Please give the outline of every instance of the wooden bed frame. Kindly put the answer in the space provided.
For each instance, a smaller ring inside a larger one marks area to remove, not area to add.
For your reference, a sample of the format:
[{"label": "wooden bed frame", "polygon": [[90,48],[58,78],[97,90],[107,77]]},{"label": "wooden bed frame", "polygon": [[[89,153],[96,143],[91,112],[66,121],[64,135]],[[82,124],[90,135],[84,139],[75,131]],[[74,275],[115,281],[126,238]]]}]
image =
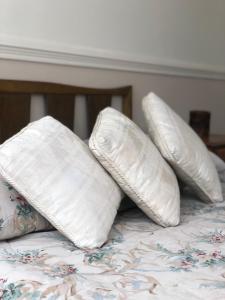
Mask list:
[{"label": "wooden bed frame", "polygon": [[54,83],[10,80],[0,80],[0,144],[16,133],[30,122],[31,95],[40,94],[44,96],[46,112],[47,114],[52,116],[68,127],[73,130],[74,118],[75,96],[78,95],[85,95],[87,114],[87,122],[88,134],[90,135],[99,111],[106,107],[111,105],[112,96],[122,96],[122,112],[131,119],[132,115],[132,87],[128,86],[117,88],[107,88],[105,89],[80,87]]}]

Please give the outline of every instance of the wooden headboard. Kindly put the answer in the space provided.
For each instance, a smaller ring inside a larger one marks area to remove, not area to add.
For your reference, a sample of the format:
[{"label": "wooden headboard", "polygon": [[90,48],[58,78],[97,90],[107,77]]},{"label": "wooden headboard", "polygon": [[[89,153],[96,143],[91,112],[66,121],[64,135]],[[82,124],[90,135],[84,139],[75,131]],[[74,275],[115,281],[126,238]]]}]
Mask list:
[{"label": "wooden headboard", "polygon": [[87,122],[88,134],[90,135],[99,111],[108,106],[111,106],[111,101],[113,96],[122,96],[122,112],[130,118],[132,117],[132,87],[128,86],[117,88],[104,89],[79,87],[61,84],[42,82],[21,81],[9,80],[0,80],[0,144],[16,133],[30,122],[31,96],[36,94],[40,94],[44,96],[46,114],[51,115],[68,127],[73,130],[74,122],[75,95],[84,95],[86,100]]}]

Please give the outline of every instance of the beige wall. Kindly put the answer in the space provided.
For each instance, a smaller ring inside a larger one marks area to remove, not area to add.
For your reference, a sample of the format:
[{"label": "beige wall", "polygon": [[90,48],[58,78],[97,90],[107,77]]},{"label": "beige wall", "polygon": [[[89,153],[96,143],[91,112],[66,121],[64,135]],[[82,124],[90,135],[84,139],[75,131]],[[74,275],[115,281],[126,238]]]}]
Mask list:
[{"label": "beige wall", "polygon": [[219,0],[121,0],[106,1],[102,0],[40,0],[36,1],[24,0],[1,0],[0,21],[0,44],[6,45],[10,44],[38,49],[67,52],[76,54],[97,56],[148,62],[163,65],[173,65],[220,70],[225,72],[225,41],[224,37],[225,19],[225,0]]},{"label": "beige wall", "polygon": [[125,85],[133,85],[133,118],[142,128],[146,129],[143,116],[141,109],[141,100],[149,91],[153,91],[165,99],[168,104],[172,106],[185,120],[188,120],[189,111],[192,109],[202,109],[211,111],[212,115],[211,127],[213,132],[221,133],[225,133],[225,81],[201,79],[194,79],[181,77],[157,75],[144,74],[132,72],[115,71],[74,67],[35,63],[0,60],[0,79],[12,79],[31,80],[55,82],[76,85],[80,85],[90,87],[113,87]]}]

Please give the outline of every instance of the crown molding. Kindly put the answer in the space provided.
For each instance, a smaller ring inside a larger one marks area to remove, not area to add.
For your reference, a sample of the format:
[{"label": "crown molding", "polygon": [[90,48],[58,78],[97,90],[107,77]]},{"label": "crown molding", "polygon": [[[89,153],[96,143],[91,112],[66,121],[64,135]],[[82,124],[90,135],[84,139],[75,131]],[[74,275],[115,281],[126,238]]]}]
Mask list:
[{"label": "crown molding", "polygon": [[197,78],[202,78],[218,80],[225,80],[225,69],[209,65],[189,63],[175,60],[163,60],[154,58],[147,56],[137,56],[115,51],[85,47],[68,45],[64,44],[50,42],[42,40],[20,38],[7,35],[0,35],[0,58],[5,59],[53,64],[72,66],[86,67],[103,69],[116,70],[154,74],[178,76]]}]

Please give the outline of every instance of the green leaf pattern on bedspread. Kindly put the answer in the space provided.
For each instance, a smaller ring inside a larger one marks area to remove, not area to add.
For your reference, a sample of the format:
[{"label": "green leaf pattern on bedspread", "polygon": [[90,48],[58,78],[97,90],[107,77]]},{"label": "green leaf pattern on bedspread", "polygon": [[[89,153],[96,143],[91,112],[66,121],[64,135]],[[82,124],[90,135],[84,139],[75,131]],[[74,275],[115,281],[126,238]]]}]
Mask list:
[{"label": "green leaf pattern on bedspread", "polygon": [[153,223],[139,209],[132,209],[119,215],[111,231],[109,240],[101,249],[85,250],[80,250],[58,232],[52,232],[34,233],[14,240],[1,243],[0,254],[0,300],[32,300],[45,299],[49,300],[62,299],[92,299],[96,300],[115,299],[150,299],[161,300],[183,299],[198,299],[214,300],[225,299],[225,203],[209,205],[187,198],[182,200],[181,219],[181,224],[174,228],[163,228]]},{"label": "green leaf pattern on bedspread", "polygon": [[1,193],[0,206],[0,240],[1,240],[18,236],[23,235],[30,232],[41,230],[53,229],[49,222],[42,217],[20,194],[0,176],[0,189]]}]

